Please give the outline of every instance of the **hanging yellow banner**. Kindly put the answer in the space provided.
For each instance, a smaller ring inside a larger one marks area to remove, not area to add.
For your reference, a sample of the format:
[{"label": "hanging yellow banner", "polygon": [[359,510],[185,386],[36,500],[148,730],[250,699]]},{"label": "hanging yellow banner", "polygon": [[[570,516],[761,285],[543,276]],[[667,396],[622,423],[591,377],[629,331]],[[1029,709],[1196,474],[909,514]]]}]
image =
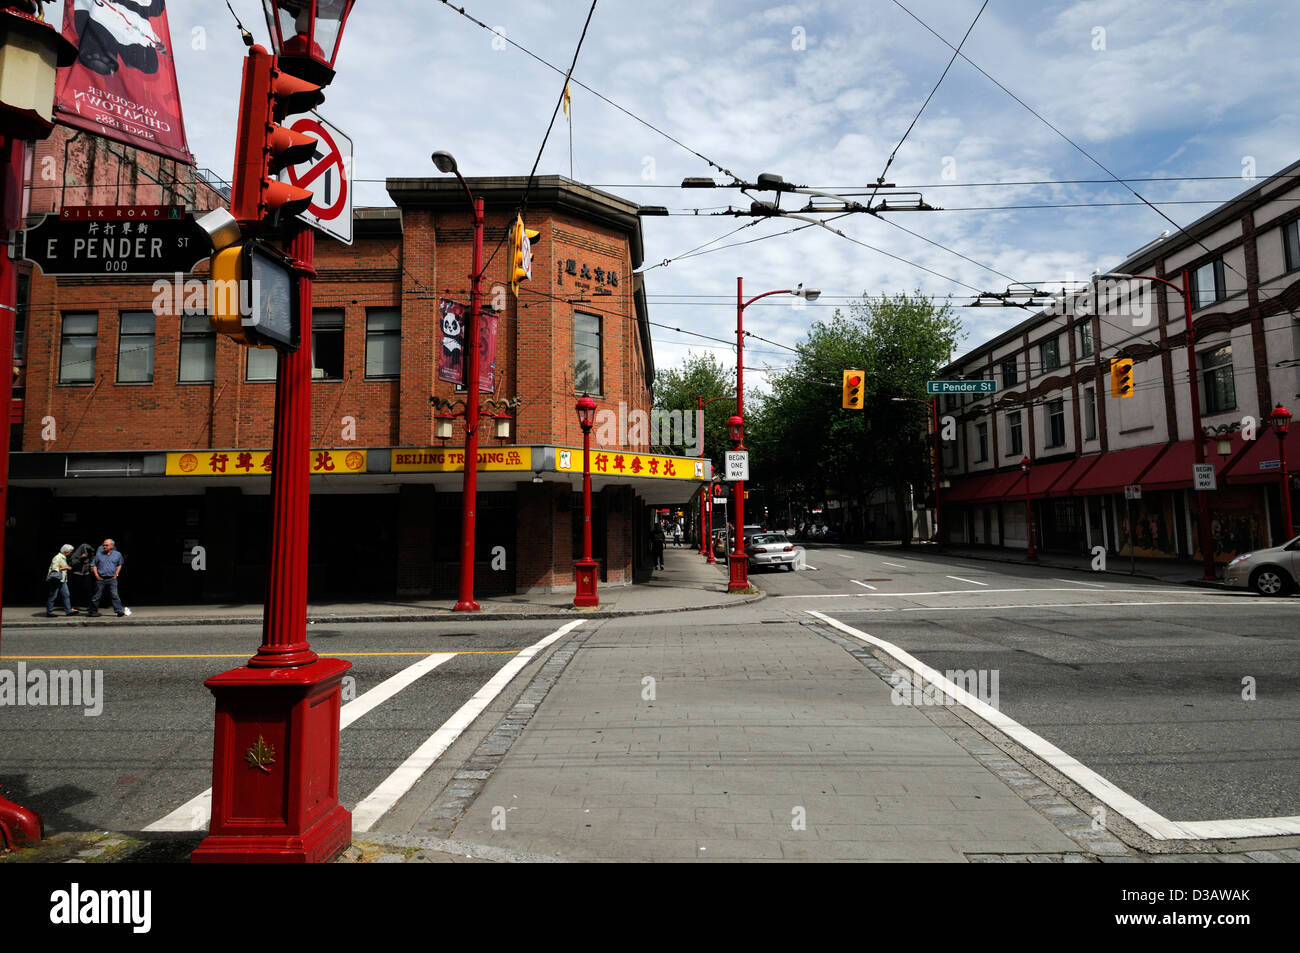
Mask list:
[{"label": "hanging yellow banner", "polygon": [[[590,471],[594,474],[625,476],[643,476],[672,479],[695,480],[705,480],[705,465],[703,459],[632,453],[592,448],[590,455]],[[584,452],[580,449],[556,448],[556,471],[582,473]]]},{"label": "hanging yellow banner", "polygon": [[[464,448],[396,448],[392,451],[391,472],[462,472],[464,468]],[[479,448],[477,471],[532,471],[532,447]]]}]

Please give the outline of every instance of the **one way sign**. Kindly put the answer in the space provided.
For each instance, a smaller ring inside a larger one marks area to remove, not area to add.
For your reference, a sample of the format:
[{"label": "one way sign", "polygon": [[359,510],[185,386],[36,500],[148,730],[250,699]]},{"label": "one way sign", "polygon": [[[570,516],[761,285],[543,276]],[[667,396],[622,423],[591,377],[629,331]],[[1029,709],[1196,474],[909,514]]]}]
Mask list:
[{"label": "one way sign", "polygon": [[311,190],[314,195],[313,203],[297,217],[347,245],[353,242],[353,190],[352,186],[353,142],[348,136],[314,111],[294,119],[289,126],[292,131],[311,136],[318,141],[317,151],[309,161],[287,168],[286,173],[290,184]]}]

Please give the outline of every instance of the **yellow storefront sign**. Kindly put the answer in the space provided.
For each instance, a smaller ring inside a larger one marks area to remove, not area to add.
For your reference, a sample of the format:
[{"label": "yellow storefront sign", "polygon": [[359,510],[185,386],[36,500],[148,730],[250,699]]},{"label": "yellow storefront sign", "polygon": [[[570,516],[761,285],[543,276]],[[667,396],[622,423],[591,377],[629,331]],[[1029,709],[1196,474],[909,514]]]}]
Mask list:
[{"label": "yellow storefront sign", "polygon": [[[590,455],[590,470],[592,474],[647,477],[665,479],[705,480],[704,460],[693,458],[642,454],[596,448],[592,448]],[[582,473],[584,452],[580,449],[556,448],[556,471]]]},{"label": "yellow storefront sign", "polygon": [[[392,450],[391,472],[462,472],[464,468],[464,448],[440,448],[402,448]],[[478,450],[478,471],[532,471],[532,447],[503,447]]]},{"label": "yellow storefront sign", "polygon": [[[271,451],[219,450],[203,450],[167,453],[166,476],[247,476],[271,473]],[[343,474],[366,473],[367,452],[363,450],[311,450],[310,455],[310,473],[315,474]]]}]

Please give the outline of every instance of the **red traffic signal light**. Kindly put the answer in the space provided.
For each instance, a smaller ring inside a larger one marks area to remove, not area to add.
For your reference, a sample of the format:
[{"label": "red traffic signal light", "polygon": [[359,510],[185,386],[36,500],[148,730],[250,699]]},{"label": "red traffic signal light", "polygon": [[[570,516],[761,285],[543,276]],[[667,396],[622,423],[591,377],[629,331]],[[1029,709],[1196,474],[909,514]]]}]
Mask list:
[{"label": "red traffic signal light", "polygon": [[277,69],[276,58],[261,47],[254,45],[245,61],[241,97],[231,201],[231,214],[242,223],[275,226],[307,209],[314,197],[311,191],[278,181],[274,176],[283,169],[310,159],[317,150],[317,140],[278,125],[287,115],[304,112],[324,101],[321,88]]},{"label": "red traffic signal light", "polygon": [[842,391],[842,409],[863,409],[863,384],[865,373],[861,370],[844,370],[843,374]]}]

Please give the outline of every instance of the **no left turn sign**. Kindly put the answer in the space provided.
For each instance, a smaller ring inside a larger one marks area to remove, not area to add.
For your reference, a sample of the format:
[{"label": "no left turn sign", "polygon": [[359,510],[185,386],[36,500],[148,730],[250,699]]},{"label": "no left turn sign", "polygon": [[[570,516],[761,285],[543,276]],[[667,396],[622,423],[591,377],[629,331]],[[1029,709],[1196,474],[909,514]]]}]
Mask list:
[{"label": "no left turn sign", "polygon": [[312,159],[286,169],[289,184],[311,190],[315,196],[312,204],[298,217],[323,232],[346,244],[353,242],[352,170],[353,146],[350,138],[314,111],[293,120],[289,126],[293,131],[312,136],[318,141],[318,147]]}]

